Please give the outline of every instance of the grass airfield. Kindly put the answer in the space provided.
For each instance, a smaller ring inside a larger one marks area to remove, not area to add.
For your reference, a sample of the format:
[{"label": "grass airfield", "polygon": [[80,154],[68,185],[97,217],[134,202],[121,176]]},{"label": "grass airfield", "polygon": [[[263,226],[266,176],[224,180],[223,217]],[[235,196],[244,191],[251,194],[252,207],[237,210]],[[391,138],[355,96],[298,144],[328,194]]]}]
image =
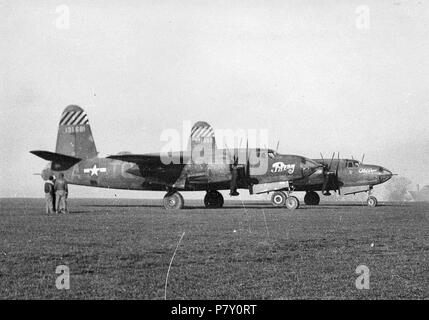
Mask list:
[{"label": "grass airfield", "polygon": [[[69,203],[70,215],[44,215],[44,199],[0,199],[0,299],[165,299],[239,299],[429,299],[429,203],[382,203],[378,208],[369,208],[359,203],[323,203],[317,207],[303,205],[296,211],[273,207],[267,202],[226,202],[223,209],[205,209],[201,201],[187,201],[185,209],[178,212],[167,212],[161,205],[161,201],[120,199],[71,199]],[[70,290],[58,290],[54,284],[59,275],[54,272],[58,265],[67,265],[70,270]],[[354,272],[359,265],[366,265],[370,271],[370,289],[358,290],[354,284],[358,275]],[[170,270],[170,262],[177,246]]]}]

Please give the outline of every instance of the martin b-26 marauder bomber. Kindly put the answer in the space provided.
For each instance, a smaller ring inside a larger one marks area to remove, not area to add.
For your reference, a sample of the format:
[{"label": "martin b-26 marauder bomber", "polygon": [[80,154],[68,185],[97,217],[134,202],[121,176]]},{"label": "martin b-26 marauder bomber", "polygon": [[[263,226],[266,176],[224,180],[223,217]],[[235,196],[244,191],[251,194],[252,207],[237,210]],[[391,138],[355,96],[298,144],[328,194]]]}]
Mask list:
[{"label": "martin b-26 marauder bomber", "polygon": [[232,150],[217,148],[213,128],[205,122],[196,122],[191,130],[190,141],[187,151],[141,154],[119,154],[101,158],[98,155],[86,112],[77,105],[69,105],[63,112],[60,119],[55,152],[43,151],[30,151],[35,155],[50,162],[47,168],[42,171],[42,178],[47,179],[49,175],[56,175],[62,172],[70,184],[117,189],[166,191],[163,203],[166,209],[183,209],[184,201],[180,191],[207,191],[203,202],[207,208],[219,208],[223,206],[224,200],[222,194],[217,190],[230,190],[231,197],[238,195],[237,189],[248,189],[251,194],[269,193],[282,190],[285,196],[284,203],[288,209],[296,209],[299,205],[298,199],[292,195],[294,181],[306,179],[323,166],[322,164],[301,156],[280,154],[270,149],[252,148],[237,148]]},{"label": "martin b-26 marauder bomber", "polygon": [[[363,190],[346,193],[344,195],[354,194],[364,192],[368,192],[367,204],[371,207],[376,207],[378,203],[377,199],[371,193],[374,185],[380,184],[389,180],[393,176],[392,172],[383,167],[376,165],[363,164],[363,156],[361,161],[353,159],[340,159],[339,156],[335,159],[335,152],[330,160],[322,158],[313,160],[324,166],[311,175],[293,182],[294,191],[306,191],[304,199],[305,204],[310,205],[318,205],[320,201],[320,197],[316,191],[321,191],[323,195],[327,196],[331,195],[330,190],[336,191],[341,195],[341,188],[362,186],[367,188]],[[281,191],[275,191],[272,196],[272,200],[273,204],[278,206],[283,204],[286,198],[286,194]]]}]

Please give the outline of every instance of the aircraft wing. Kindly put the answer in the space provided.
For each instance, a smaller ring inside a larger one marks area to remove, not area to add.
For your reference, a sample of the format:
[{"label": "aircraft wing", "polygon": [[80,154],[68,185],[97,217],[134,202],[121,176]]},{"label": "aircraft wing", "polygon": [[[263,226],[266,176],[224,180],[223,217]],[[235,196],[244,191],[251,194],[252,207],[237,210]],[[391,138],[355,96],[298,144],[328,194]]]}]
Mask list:
[{"label": "aircraft wing", "polygon": [[168,163],[169,157],[165,156],[165,157],[159,154],[134,154],[112,155],[106,158],[113,159],[128,162],[134,163],[140,166],[146,166],[150,167],[155,166],[166,166],[170,164],[184,164],[188,162],[189,158],[188,156],[183,155],[183,153],[178,153],[172,155],[170,163]]},{"label": "aircraft wing", "polygon": [[107,156],[107,158],[112,159],[139,164],[150,165],[157,165],[161,163],[161,160],[159,155],[142,154],[127,154],[123,155],[115,155]]}]

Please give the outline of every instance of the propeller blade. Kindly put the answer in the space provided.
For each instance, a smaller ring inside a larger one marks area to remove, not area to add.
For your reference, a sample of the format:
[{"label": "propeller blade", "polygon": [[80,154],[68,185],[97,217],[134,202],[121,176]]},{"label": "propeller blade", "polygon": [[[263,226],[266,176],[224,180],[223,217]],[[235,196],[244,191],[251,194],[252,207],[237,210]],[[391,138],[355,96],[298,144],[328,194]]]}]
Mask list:
[{"label": "propeller blade", "polygon": [[229,148],[228,147],[224,141],[224,147],[226,151],[227,149],[229,159],[231,160],[229,161],[233,160],[233,157],[231,157],[231,153]]},{"label": "propeller blade", "polygon": [[276,148],[276,153],[277,153],[279,146],[279,142],[281,141],[278,140]]},{"label": "propeller blade", "polygon": [[322,187],[322,194],[324,194],[325,195],[327,190],[326,190],[329,180],[329,175],[325,175],[324,177],[324,181]]},{"label": "propeller blade", "polygon": [[329,164],[328,169],[330,171],[332,163],[333,160],[335,156],[335,152],[334,152],[331,159]]},{"label": "propeller blade", "polygon": [[231,169],[231,173],[230,190],[230,195],[237,195],[237,178],[238,174],[237,170],[237,166],[234,165]]},{"label": "propeller blade", "polygon": [[338,151],[338,160],[336,170],[336,175],[338,175],[338,169],[340,161],[340,154]]},{"label": "propeller blade", "polygon": [[246,141],[246,171],[245,169],[246,178],[248,178],[250,171],[250,167],[249,169],[250,165],[249,156],[248,138]]},{"label": "propeller blade", "polygon": [[365,153],[363,153],[361,162],[362,164],[365,156]]},{"label": "propeller blade", "polygon": [[[238,195],[237,190],[238,169],[238,149],[234,147],[234,152],[231,158],[231,153],[229,149],[225,143],[225,147],[228,151],[228,155],[231,163],[230,166],[231,175],[230,188],[230,196],[234,196]],[[241,146],[241,141],[240,144]]]},{"label": "propeller blade", "polygon": [[338,151],[338,160],[336,168],[335,177],[335,183],[339,194],[341,194],[340,189],[338,175],[338,171],[340,160],[340,154]]}]

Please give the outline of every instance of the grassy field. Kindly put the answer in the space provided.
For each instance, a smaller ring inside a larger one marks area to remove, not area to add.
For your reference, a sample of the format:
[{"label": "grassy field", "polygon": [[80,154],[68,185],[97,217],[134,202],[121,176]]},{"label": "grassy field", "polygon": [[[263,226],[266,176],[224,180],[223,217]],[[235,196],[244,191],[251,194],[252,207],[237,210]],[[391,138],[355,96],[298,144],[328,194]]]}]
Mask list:
[{"label": "grassy field", "polygon": [[[187,202],[187,208],[177,213],[167,212],[160,206],[161,201],[134,200],[70,199],[70,215],[44,215],[44,201],[40,199],[0,199],[0,299],[163,299],[166,292],[167,299],[355,299],[429,299],[429,203],[386,204],[373,209],[357,204],[324,204],[316,208],[303,206],[297,211],[275,208],[268,203],[247,202],[244,207],[240,202],[228,202],[223,209],[204,209],[201,202]],[[70,290],[58,290],[55,285],[57,265],[67,265],[70,269]],[[370,290],[358,290],[355,285],[356,269],[360,265],[366,265],[370,271]],[[165,292],[165,282],[171,259],[183,233],[169,273],[167,291]]]}]

